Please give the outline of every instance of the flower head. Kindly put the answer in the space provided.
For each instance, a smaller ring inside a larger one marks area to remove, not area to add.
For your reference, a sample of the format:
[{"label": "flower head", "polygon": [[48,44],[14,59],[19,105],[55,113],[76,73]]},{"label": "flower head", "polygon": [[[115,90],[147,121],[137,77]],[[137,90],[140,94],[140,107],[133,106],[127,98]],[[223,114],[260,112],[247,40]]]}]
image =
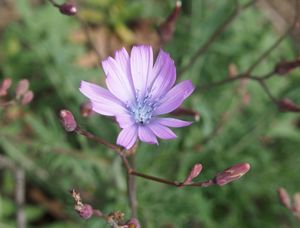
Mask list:
[{"label": "flower head", "polygon": [[137,139],[150,144],[157,144],[157,137],[164,139],[171,139],[176,138],[175,133],[168,127],[182,127],[190,125],[192,123],[172,118],[160,117],[158,115],[163,115],[171,112],[178,108],[182,103],[193,91],[194,87],[189,79],[174,86],[176,78],[176,69],[173,61],[169,55],[161,49],[154,64],[152,46],[134,46],[131,51],[130,57],[125,48],[115,52],[115,58],[110,57],[103,61],[102,64],[106,77],[106,83],[108,90],[94,84],[83,81],[81,83],[80,90],[85,96],[89,98],[92,104],[93,111],[103,115],[114,116],[122,130],[117,139],[117,144],[123,146],[128,149],[132,147]]}]

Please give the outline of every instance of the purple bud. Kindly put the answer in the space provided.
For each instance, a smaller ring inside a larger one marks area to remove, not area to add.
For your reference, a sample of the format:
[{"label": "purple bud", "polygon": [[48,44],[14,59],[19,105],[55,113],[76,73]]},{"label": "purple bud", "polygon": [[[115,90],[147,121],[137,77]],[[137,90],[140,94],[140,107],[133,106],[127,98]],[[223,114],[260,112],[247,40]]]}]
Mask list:
[{"label": "purple bud", "polygon": [[298,60],[283,62],[281,62],[276,65],[274,69],[274,72],[280,75],[284,75],[297,68],[300,66],[300,59],[296,59]]},{"label": "purple bud", "polygon": [[248,163],[239,163],[217,174],[214,179],[214,182],[218,185],[222,186],[227,184],[231,182],[239,179],[250,170],[250,164]]},{"label": "purple bud", "polygon": [[132,218],[128,221],[127,221],[125,225],[127,225],[128,228],[140,228],[141,227],[139,222],[138,219],[134,218]]},{"label": "purple bud", "polygon": [[66,110],[61,110],[60,113],[60,120],[64,128],[67,132],[71,132],[75,130],[77,128],[77,124],[75,119],[73,115],[70,111]]},{"label": "purple bud", "polygon": [[81,104],[80,108],[80,112],[83,117],[87,117],[91,116],[94,112],[92,109],[92,103],[88,101],[89,102],[86,102],[82,104]]},{"label": "purple bud", "polygon": [[282,205],[289,209],[290,207],[291,209],[291,202],[290,197],[286,190],[285,189],[281,187],[282,188],[278,188],[278,191],[277,189],[279,199]]},{"label": "purple bud", "polygon": [[16,98],[18,99],[22,96],[28,91],[29,85],[29,81],[26,79],[22,79],[24,80],[20,80],[17,85],[15,92],[16,94]]},{"label": "purple bud", "polygon": [[189,174],[183,183],[184,184],[191,184],[193,179],[195,178],[201,173],[202,169],[202,165],[199,163],[197,164],[195,164],[191,170]]},{"label": "purple bud", "polygon": [[30,90],[26,92],[25,93],[22,98],[21,103],[22,105],[26,105],[30,103],[32,100],[34,96],[33,92]]},{"label": "purple bud", "polygon": [[75,208],[81,218],[85,219],[89,219],[93,214],[93,210],[92,206],[88,204],[85,204],[81,206],[78,206]]},{"label": "purple bud", "polygon": [[1,96],[5,96],[7,95],[7,91],[11,85],[12,82],[10,78],[7,78],[3,80],[0,86],[0,98]]},{"label": "purple bud", "polygon": [[277,100],[277,104],[280,111],[285,112],[300,112],[300,106],[296,104],[292,101],[289,99],[286,98],[278,101]]},{"label": "purple bud", "polygon": [[60,12],[65,15],[72,16],[76,14],[77,13],[77,9],[75,5],[73,4],[67,3],[62,4],[59,8]]},{"label": "purple bud", "polygon": [[182,1],[177,1],[175,6],[173,10],[166,20],[166,21],[161,24],[158,29],[158,31],[161,37],[162,41],[163,42],[167,42],[171,40],[173,36],[177,19],[181,10],[182,3],[180,2]]}]

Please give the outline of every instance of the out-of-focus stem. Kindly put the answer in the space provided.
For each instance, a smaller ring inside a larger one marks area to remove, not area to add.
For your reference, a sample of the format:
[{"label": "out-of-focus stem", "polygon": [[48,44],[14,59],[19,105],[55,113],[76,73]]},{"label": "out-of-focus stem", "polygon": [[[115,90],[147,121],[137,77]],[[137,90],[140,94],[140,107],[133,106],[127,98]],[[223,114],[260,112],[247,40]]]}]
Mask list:
[{"label": "out-of-focus stem", "polygon": [[[129,202],[131,210],[131,217],[137,218],[137,205],[136,188],[136,184],[135,177],[134,175],[130,175],[127,171],[127,178],[128,190],[128,194]],[[130,158],[131,165],[134,170],[135,167],[135,157],[133,154]]]},{"label": "out-of-focus stem", "polygon": [[19,167],[18,166],[15,170],[15,179],[16,183],[15,190],[15,199],[17,210],[16,221],[17,219],[17,228],[25,228],[26,226],[26,221],[24,209],[25,197],[25,172],[23,168]]},{"label": "out-of-focus stem", "polygon": [[178,75],[181,75],[185,73],[196,61],[200,56],[208,50],[208,49],[213,43],[226,29],[237,16],[243,11],[255,3],[255,0],[253,0],[242,6],[237,5],[237,6],[234,10],[229,16],[213,33],[208,39],[194,54],[190,59],[188,63],[184,66],[182,68]]}]

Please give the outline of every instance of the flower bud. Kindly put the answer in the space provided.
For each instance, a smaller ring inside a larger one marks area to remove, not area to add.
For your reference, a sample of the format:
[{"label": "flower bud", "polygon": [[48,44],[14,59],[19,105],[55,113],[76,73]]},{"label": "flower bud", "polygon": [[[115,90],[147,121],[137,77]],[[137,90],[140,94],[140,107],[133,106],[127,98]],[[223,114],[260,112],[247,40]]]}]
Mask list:
[{"label": "flower bud", "polygon": [[161,24],[158,29],[159,34],[163,43],[170,41],[172,39],[175,28],[176,21],[180,13],[182,4],[181,1],[177,1],[175,6],[173,10],[166,20],[166,21]]},{"label": "flower bud", "polygon": [[93,214],[93,210],[92,206],[88,204],[83,204],[85,205],[77,205],[76,204],[75,209],[78,213],[81,218],[85,219],[89,219]]},{"label": "flower bud", "polygon": [[141,227],[139,222],[136,218],[132,218],[128,221],[127,221],[125,225],[127,225],[128,228],[140,228]]},{"label": "flower bud", "polygon": [[62,4],[59,8],[60,12],[65,15],[70,16],[72,16],[76,14],[77,13],[77,9],[75,5],[73,4],[67,3]]},{"label": "flower bud", "polygon": [[291,202],[290,197],[286,190],[285,189],[281,187],[282,188],[278,188],[278,191],[277,189],[279,199],[282,205],[289,209],[290,207],[291,209]]},{"label": "flower bud", "polygon": [[298,213],[300,213],[300,193],[295,193],[293,199],[294,197],[294,205],[293,210]]},{"label": "flower bud", "polygon": [[297,68],[300,66],[300,59],[298,59],[294,61],[281,62],[276,65],[274,69],[274,72],[280,75],[284,75]]},{"label": "flower bud", "polygon": [[87,117],[91,116],[94,112],[92,109],[92,103],[88,101],[89,102],[86,102],[82,104],[81,104],[80,108],[80,112],[83,117]]},{"label": "flower bud", "polygon": [[29,104],[32,100],[34,96],[33,92],[30,90],[26,92],[25,93],[22,98],[21,100],[21,104],[24,105],[25,105]]},{"label": "flower bud", "polygon": [[296,104],[292,101],[289,99],[286,98],[278,101],[277,100],[277,104],[280,111],[285,112],[300,112],[300,106]]},{"label": "flower bud", "polygon": [[19,81],[16,88],[15,92],[16,94],[16,98],[18,99],[22,96],[28,91],[29,85],[29,81],[27,79],[23,79]]},{"label": "flower bud", "polygon": [[189,174],[183,183],[184,184],[191,184],[193,179],[195,178],[201,173],[202,169],[202,165],[199,163],[197,164],[195,164],[191,170]]},{"label": "flower bud", "polygon": [[0,86],[0,98],[1,96],[5,96],[7,95],[7,91],[11,85],[11,79],[9,78],[7,78],[3,80]]},{"label": "flower bud", "polygon": [[190,116],[194,117],[195,121],[199,121],[200,119],[200,113],[191,109],[188,109],[180,107],[170,113],[173,115],[178,116]]},{"label": "flower bud", "polygon": [[239,163],[217,174],[214,179],[214,183],[221,186],[225,185],[231,182],[239,179],[250,170],[250,164],[248,163]]},{"label": "flower bud", "polygon": [[66,110],[61,110],[60,113],[60,120],[64,128],[67,132],[71,132],[75,130],[77,128],[77,124],[75,119],[73,115],[70,111]]}]

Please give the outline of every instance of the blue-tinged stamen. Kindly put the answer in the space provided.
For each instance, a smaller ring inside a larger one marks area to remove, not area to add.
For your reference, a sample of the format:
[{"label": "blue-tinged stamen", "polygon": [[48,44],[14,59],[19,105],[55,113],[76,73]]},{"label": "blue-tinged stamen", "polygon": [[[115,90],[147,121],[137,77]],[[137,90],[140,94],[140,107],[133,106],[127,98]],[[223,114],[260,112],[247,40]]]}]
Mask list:
[{"label": "blue-tinged stamen", "polygon": [[128,107],[136,123],[142,124],[146,124],[149,123],[152,117],[152,114],[155,109],[157,105],[155,101],[152,101],[149,95],[147,95],[141,99],[138,95],[138,93],[137,92],[136,100]]}]

